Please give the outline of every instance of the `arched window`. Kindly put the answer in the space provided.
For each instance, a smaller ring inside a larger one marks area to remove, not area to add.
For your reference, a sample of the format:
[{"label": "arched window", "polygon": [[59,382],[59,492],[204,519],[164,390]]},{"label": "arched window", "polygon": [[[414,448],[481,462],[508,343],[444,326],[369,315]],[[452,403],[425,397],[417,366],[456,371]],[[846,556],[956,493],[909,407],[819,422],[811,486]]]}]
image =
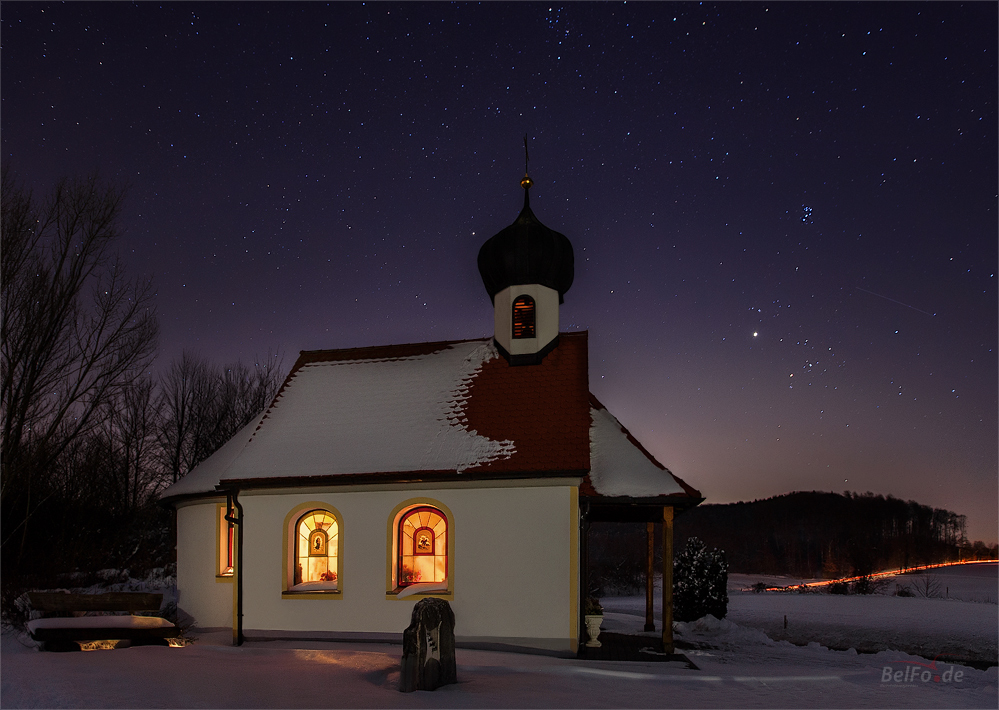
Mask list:
[{"label": "arched window", "polygon": [[226,504],[217,505],[218,525],[217,524],[218,551],[217,578],[229,578],[225,581],[230,581],[234,574],[234,524],[226,520],[227,510]]},{"label": "arched window", "polygon": [[399,521],[398,534],[397,584],[401,587],[425,583],[441,583],[446,581],[448,572],[447,553],[447,517],[439,510],[429,506],[420,506],[405,512]]},{"label": "arched window", "polygon": [[295,526],[296,535],[295,541],[293,589],[337,589],[338,575],[339,526],[335,517],[330,511],[319,509],[307,511],[299,518]]},{"label": "arched window", "polygon": [[517,339],[532,338],[536,337],[536,331],[535,324],[536,318],[535,303],[534,299],[526,295],[521,295],[514,300],[512,308],[513,338]]}]

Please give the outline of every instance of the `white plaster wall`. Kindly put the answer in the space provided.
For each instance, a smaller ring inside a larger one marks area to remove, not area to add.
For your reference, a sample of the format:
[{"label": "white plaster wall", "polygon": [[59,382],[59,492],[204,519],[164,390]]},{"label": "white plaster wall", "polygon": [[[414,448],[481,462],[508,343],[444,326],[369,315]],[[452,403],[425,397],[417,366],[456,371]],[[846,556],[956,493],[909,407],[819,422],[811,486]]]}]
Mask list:
[{"label": "white plaster wall", "polygon": [[[496,294],[494,301],[494,331],[496,340],[511,355],[535,353],[544,348],[559,334],[559,303],[557,290],[538,284],[511,285]],[[512,339],[512,307],[514,300],[522,295],[529,295],[535,300],[536,328],[536,338]]]},{"label": "white plaster wall", "polygon": [[[334,491],[325,493],[252,494],[246,491],[240,497],[244,513],[244,630],[401,633],[409,623],[416,596],[401,600],[386,599],[387,524],[391,511],[403,501],[416,497],[434,499],[450,509],[453,516],[450,532],[454,537],[454,558],[450,562],[455,594],[450,602],[456,616],[456,636],[460,638],[524,644],[535,638],[539,646],[575,651],[577,577],[576,552],[578,529],[574,487],[564,485],[543,487]],[[284,520],[293,507],[311,501],[325,502],[340,511],[341,599],[282,599],[282,552]],[[204,547],[210,560],[210,541]],[[181,547],[179,557],[191,554]]]},{"label": "white plaster wall", "polygon": [[225,499],[211,499],[195,503],[179,505],[177,511],[177,568],[178,606],[195,619],[195,624],[200,627],[232,627],[233,582],[217,581],[217,504]]}]

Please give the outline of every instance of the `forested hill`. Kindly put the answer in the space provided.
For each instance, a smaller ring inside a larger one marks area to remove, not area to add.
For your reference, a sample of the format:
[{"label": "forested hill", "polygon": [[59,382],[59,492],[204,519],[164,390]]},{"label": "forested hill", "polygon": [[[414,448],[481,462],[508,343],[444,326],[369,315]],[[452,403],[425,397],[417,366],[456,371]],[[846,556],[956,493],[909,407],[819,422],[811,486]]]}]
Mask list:
[{"label": "forested hill", "polygon": [[796,492],[752,502],[701,505],[677,517],[675,525],[675,541],[679,550],[689,537],[698,537],[708,545],[725,551],[731,571],[762,574],[786,574],[813,578],[857,574],[977,556],[982,545],[969,546],[965,536],[965,516],[909,501],[867,493]]}]

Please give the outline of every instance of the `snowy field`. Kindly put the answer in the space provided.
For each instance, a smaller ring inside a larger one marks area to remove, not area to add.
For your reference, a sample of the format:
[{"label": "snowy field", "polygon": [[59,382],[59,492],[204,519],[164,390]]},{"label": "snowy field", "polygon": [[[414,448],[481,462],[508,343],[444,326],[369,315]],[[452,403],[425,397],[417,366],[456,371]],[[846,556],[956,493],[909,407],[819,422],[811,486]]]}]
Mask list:
[{"label": "snowy field", "polygon": [[[887,578],[881,586],[881,593],[869,595],[833,595],[821,589],[810,593],[784,592],[754,593],[748,589],[761,580],[768,586],[789,586],[816,581],[792,578],[732,574],[729,578],[729,609],[726,620],[745,628],[763,631],[773,641],[785,640],[798,645],[816,642],[831,649],[846,650],[851,648],[863,653],[891,650],[900,650],[930,658],[942,657],[995,664],[999,653],[999,607],[996,603],[999,585],[999,566],[992,563],[949,567]],[[644,623],[645,597],[617,597],[603,600],[604,609],[614,612],[608,630],[640,634]],[[941,596],[899,597],[893,594],[899,586]],[[657,585],[656,602],[662,593]]]},{"label": "snowy field", "polygon": [[[181,648],[144,647],[77,653],[40,653],[29,642],[7,633],[2,638],[1,707],[261,707],[974,707],[995,708],[999,702],[999,678],[995,665],[985,670],[927,659],[942,653],[934,644],[972,654],[995,655],[998,607],[994,602],[998,571],[994,564],[936,572],[948,576],[951,599],[742,592],[739,588],[767,579],[732,577],[730,618],[677,625],[677,639],[694,648],[683,650],[699,670],[674,663],[633,663],[584,661],[523,654],[457,649],[459,683],[434,692],[398,693],[400,645],[277,641],[249,642],[239,649],[228,645],[230,633],[202,634],[194,644]],[[643,597],[604,598],[606,630],[632,632],[642,628],[644,610]],[[921,656],[894,650],[858,654],[855,648],[878,643],[931,649]],[[783,615],[788,615],[788,632],[783,631]],[[984,601],[966,601],[975,594]]]}]

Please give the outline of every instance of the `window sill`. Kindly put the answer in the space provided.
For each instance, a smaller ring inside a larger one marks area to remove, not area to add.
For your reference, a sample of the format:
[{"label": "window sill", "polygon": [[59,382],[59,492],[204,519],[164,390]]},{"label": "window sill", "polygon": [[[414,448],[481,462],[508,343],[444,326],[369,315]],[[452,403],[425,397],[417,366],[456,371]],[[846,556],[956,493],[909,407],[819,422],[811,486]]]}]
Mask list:
[{"label": "window sill", "polygon": [[406,586],[399,586],[392,590],[386,592],[386,599],[397,600],[404,600],[412,598],[418,599],[421,598],[434,597],[449,600],[453,600],[453,590],[448,587],[432,588],[420,589],[404,594],[414,586],[423,586],[421,585],[408,585]]},{"label": "window sill", "polygon": [[235,574],[222,575],[224,574],[216,574],[216,582],[227,583],[232,583],[235,577]]},{"label": "window sill", "polygon": [[282,599],[342,599],[342,590],[337,589],[335,590],[321,590],[299,591],[290,591],[286,590],[282,591]]}]

